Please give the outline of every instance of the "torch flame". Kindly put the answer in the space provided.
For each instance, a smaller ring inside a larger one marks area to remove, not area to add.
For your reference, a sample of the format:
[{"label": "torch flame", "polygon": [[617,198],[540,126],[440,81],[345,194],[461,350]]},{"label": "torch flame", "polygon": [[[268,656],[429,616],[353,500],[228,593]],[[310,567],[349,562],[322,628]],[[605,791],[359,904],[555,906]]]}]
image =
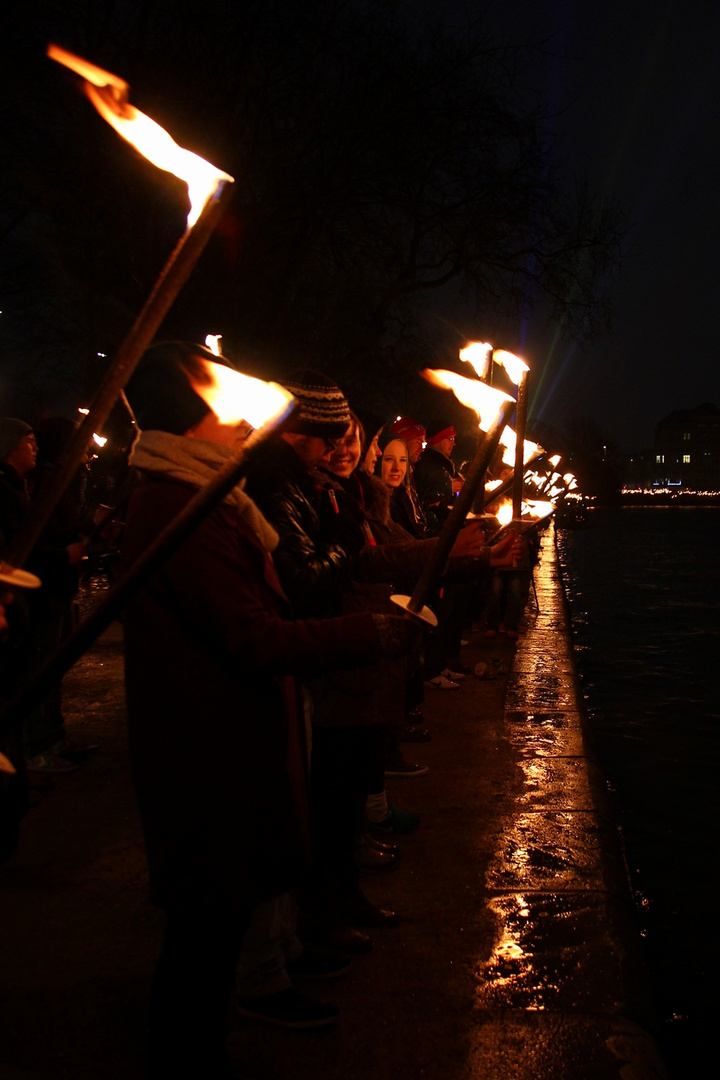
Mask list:
[{"label": "torch flame", "polygon": [[520,384],[523,375],[529,371],[529,367],[521,358],[514,354],[505,350],[495,350],[492,355],[492,359],[506,370],[507,374],[510,379],[516,386]]},{"label": "torch flame", "polygon": [[[500,442],[505,448],[502,458],[503,463],[514,468],[515,460],[516,446],[517,438],[516,433],[510,425],[506,425],[500,437]],[[532,457],[540,453],[541,449],[539,445],[528,440],[524,440],[523,447],[523,465],[527,464]]]},{"label": "torch flame", "polygon": [[503,402],[515,400],[510,396],[476,379],[470,379],[451,371],[441,369],[437,370],[425,369],[421,374],[427,381],[436,386],[452,390],[459,401],[476,412],[479,419],[479,427],[484,431],[488,431]]},{"label": "torch flame", "polygon": [[461,361],[470,363],[473,368],[480,379],[486,379],[489,372],[493,348],[491,344],[472,341],[468,343],[459,353],[459,357]]},{"label": "torch flame", "polygon": [[501,526],[506,526],[513,520],[513,505],[511,500],[504,500],[495,512],[495,514]]},{"label": "torch flame", "polygon": [[254,428],[280,417],[294,398],[280,385],[246,375],[224,365],[212,362],[200,357],[206,379],[191,379],[193,389],[208,405],[221,423],[229,425],[239,424],[243,419]]},{"label": "torch flame", "polygon": [[549,462],[555,469],[559,463],[561,459],[561,455],[554,455],[549,458]]},{"label": "torch flame", "polygon": [[551,501],[535,500],[527,500],[524,506],[532,517],[537,519],[541,519],[550,515],[554,511],[555,507]]},{"label": "torch flame", "polygon": [[217,335],[208,334],[205,338],[205,345],[214,355],[219,356],[221,355],[221,346],[222,336],[221,334]]},{"label": "torch flame", "polygon": [[156,167],[169,172],[187,183],[190,202],[190,211],[187,218],[188,229],[197,221],[206,203],[222,181],[233,182],[233,178],[197,155],[179,146],[161,126],[127,102],[128,84],[118,77],[54,45],[49,45],[47,52],[48,56],[79,74],[85,81],[85,92],[97,110],[110,125]]},{"label": "torch flame", "polygon": [[93,433],[93,440],[97,446],[101,448],[105,446],[107,442],[107,437],[104,437],[96,433]]}]

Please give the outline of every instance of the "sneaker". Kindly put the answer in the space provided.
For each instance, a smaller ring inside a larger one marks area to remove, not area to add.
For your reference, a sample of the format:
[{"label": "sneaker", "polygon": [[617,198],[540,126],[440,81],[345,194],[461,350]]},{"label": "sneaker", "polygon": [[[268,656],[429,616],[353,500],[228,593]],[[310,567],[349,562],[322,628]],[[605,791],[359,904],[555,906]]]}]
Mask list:
[{"label": "sneaker", "polygon": [[29,772],[36,772],[44,774],[56,774],[69,773],[77,770],[79,766],[75,763],[54,754],[50,750],[33,757],[26,758],[26,767]]},{"label": "sneaker", "polygon": [[465,677],[465,673],[459,671],[455,671],[447,668],[441,672],[441,676],[453,682],[460,683]]},{"label": "sneaker", "polygon": [[334,1005],[321,1002],[306,996],[292,986],[272,994],[260,997],[238,998],[236,1005],[237,1012],[242,1016],[278,1027],[293,1029],[311,1029],[328,1026],[336,1023],[339,1011]]},{"label": "sneaker", "polygon": [[399,777],[421,776],[429,773],[429,767],[408,762],[403,758],[393,762],[390,766],[385,769],[385,775]]},{"label": "sneaker", "polygon": [[325,980],[341,977],[350,971],[351,964],[350,957],[346,954],[335,950],[309,947],[305,946],[301,954],[294,959],[286,962],[285,969],[287,973],[293,980],[300,979]]},{"label": "sneaker", "polygon": [[367,820],[366,824],[369,831],[381,836],[385,836],[395,834],[400,835],[412,832],[420,826],[420,817],[415,813],[404,811],[389,803],[388,812],[384,818],[376,822]]},{"label": "sneaker", "polygon": [[424,686],[429,689],[442,690],[452,690],[459,689],[459,684],[449,679],[444,675],[441,674],[433,679],[428,680],[424,682]]}]

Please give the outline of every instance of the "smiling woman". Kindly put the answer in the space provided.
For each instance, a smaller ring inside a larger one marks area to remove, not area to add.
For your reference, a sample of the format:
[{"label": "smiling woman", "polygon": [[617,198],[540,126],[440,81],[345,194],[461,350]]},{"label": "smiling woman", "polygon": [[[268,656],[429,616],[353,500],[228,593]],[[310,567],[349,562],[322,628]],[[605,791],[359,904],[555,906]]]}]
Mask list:
[{"label": "smiling woman", "polygon": [[328,467],[336,475],[346,478],[350,476],[359,463],[362,446],[362,430],[358,420],[354,417],[344,436],[338,440],[329,458]]},{"label": "smiling woman", "polygon": [[388,443],[383,453],[382,462],[382,480],[389,488],[399,488],[405,481],[408,464],[408,451],[406,443],[400,439],[394,439]]}]

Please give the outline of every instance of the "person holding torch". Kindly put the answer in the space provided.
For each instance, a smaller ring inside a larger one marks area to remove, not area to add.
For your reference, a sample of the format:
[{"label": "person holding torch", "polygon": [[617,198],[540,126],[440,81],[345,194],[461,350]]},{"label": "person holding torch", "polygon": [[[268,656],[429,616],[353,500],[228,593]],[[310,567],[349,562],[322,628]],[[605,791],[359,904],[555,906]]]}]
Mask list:
[{"label": "person holding torch", "polygon": [[[154,1078],[190,1073],[207,1078],[233,1076],[225,1044],[227,1007],[245,931],[255,906],[296,886],[304,870],[310,843],[301,712],[294,678],[402,652],[415,639],[408,620],[362,613],[335,619],[294,621],[271,559],[278,535],[239,485],[217,506],[128,605],[125,617],[126,687],[131,760],[146,842],[153,900],[166,912],[166,932],[151,991],[148,1076]],[[126,390],[142,432],[132,459],[140,478],[131,498],[123,543],[125,563],[131,564],[234,453],[248,430],[240,419],[222,422],[197,391],[220,376],[233,382],[228,362],[197,345],[171,342],[148,350]]]}]

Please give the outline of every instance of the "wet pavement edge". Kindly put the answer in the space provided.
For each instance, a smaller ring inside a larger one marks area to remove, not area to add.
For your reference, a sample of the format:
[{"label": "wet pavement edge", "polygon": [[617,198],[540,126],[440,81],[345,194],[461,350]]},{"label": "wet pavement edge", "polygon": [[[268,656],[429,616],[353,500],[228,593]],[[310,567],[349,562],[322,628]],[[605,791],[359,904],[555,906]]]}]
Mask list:
[{"label": "wet pavement edge", "polygon": [[524,776],[511,811],[503,813],[494,853],[486,873],[486,903],[496,920],[496,943],[481,970],[477,1004],[483,1012],[474,1055],[484,1063],[483,1075],[546,1078],[665,1080],[668,1075],[652,1033],[653,1015],[621,847],[601,772],[596,762],[573,651],[568,612],[552,525],[544,537],[542,558],[535,571],[536,606],[531,593],[529,629],[520,637],[509,674],[503,724]]}]

